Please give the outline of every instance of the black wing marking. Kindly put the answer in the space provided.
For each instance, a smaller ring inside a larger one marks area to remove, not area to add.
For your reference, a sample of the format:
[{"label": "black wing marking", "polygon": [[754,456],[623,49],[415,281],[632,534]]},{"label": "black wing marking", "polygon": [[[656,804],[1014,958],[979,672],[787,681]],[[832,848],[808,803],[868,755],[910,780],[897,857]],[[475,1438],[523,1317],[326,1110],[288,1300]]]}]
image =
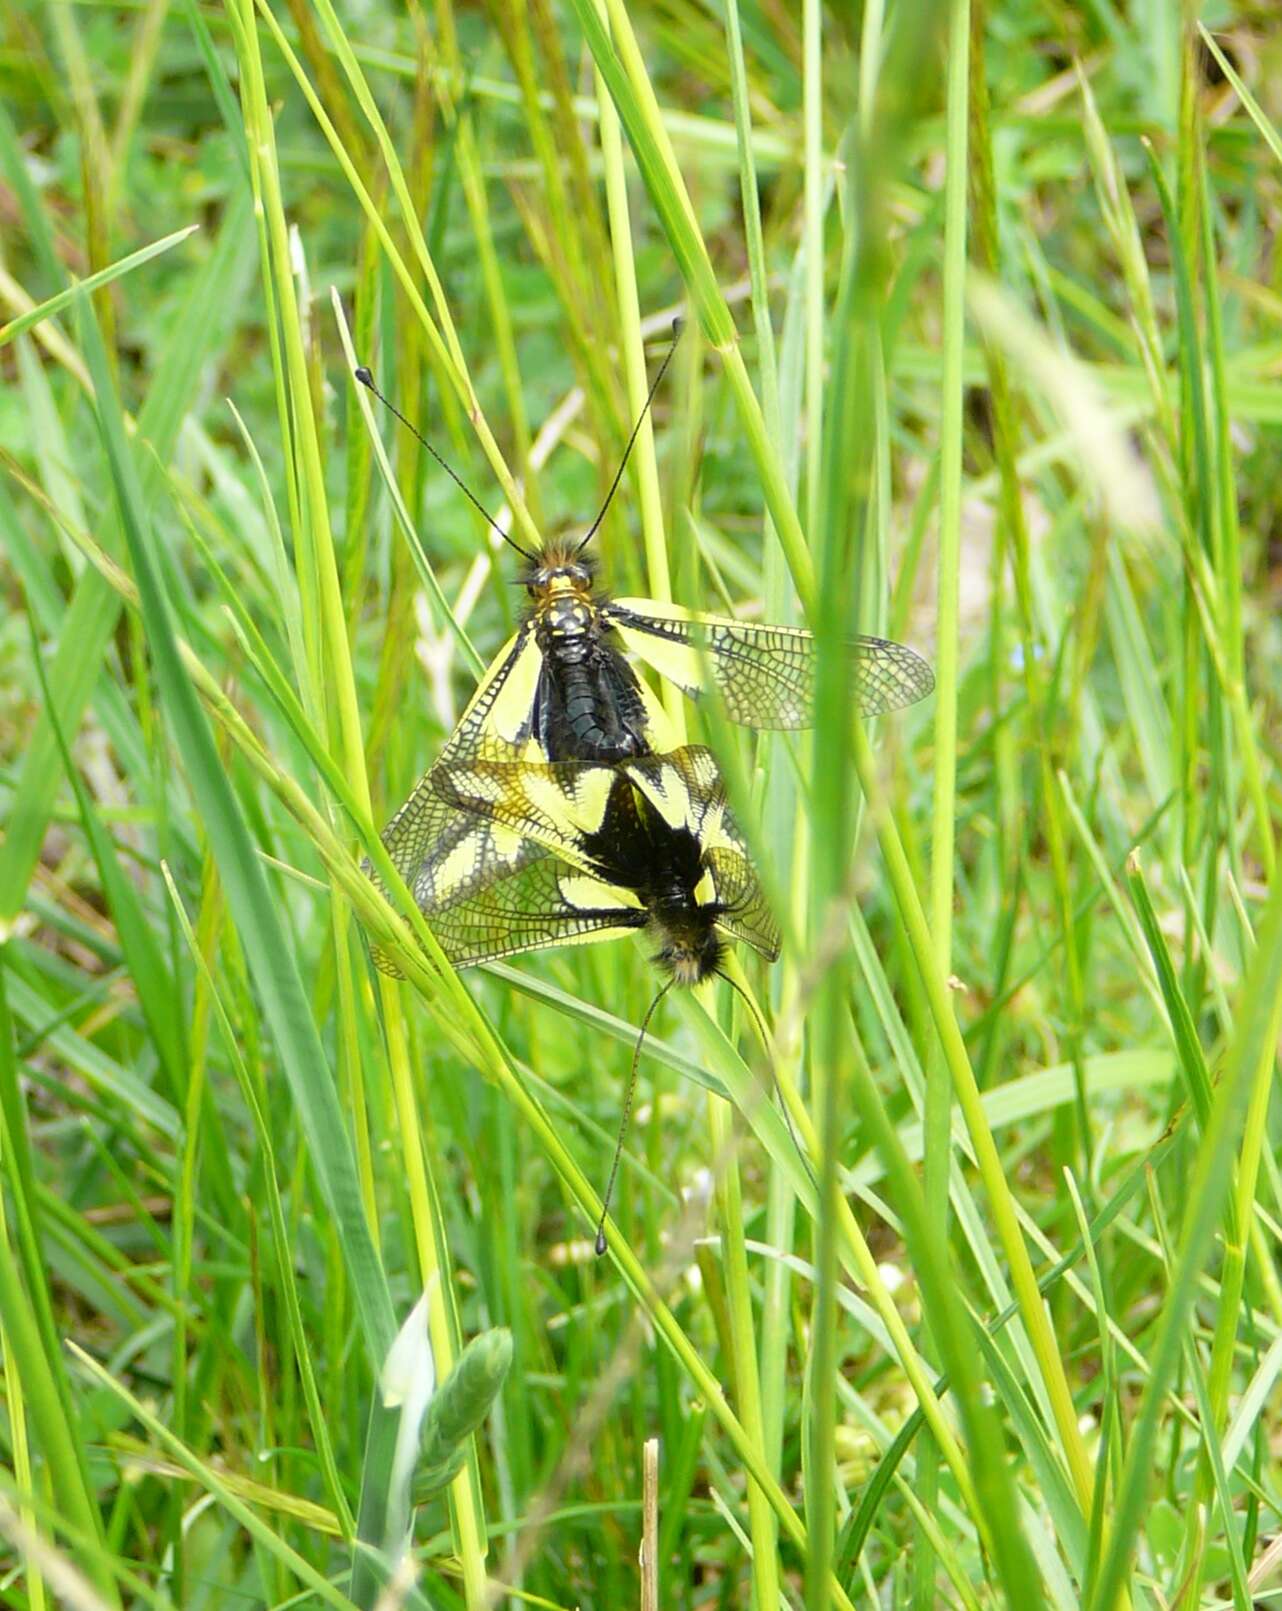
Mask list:
[{"label": "black wing marking", "polygon": [[671,829],[687,829],[703,848],[723,843],[746,857],[746,846],[728,810],[723,782],[711,751],[702,746],[686,746],[664,754],[637,757],[612,765],[583,762],[476,761],[434,768],[425,781],[448,809],[475,813],[589,871],[618,868],[644,854],[644,845],[634,846],[632,837],[647,834],[632,803],[630,784]]},{"label": "black wing marking", "polygon": [[[438,928],[438,913],[465,901],[490,885],[509,880],[548,854],[544,846],[510,833],[487,819],[451,806],[435,792],[428,772],[379,836],[422,913],[429,919],[451,961],[464,965],[451,950],[444,932]],[[372,953],[376,966],[393,977],[402,977],[402,971],[384,949],[374,944]],[[382,879],[367,860],[363,869],[386,898],[393,898]]]},{"label": "black wing marking", "polygon": [[585,870],[595,870],[584,840],[599,831],[620,794],[627,795],[627,782],[618,768],[589,762],[477,761],[445,766],[438,764],[425,780],[447,811],[460,811],[493,824],[514,839],[534,843]]},{"label": "black wing marking", "polygon": [[[628,786],[645,799],[653,814],[674,831],[686,830],[697,842],[699,865],[713,883],[711,899],[697,894],[698,875],[691,875],[691,898],[717,907],[717,924],[773,962],[779,955],[780,937],[741,834],[729,808],[724,783],[710,749],[688,745],[664,755],[639,757],[609,768],[585,763],[476,763],[438,770],[430,777],[448,809],[476,813],[548,848],[554,855],[591,875],[578,883],[588,888],[599,878],[627,888],[645,889],[650,859],[663,854],[667,829],[642,827],[630,799]],[[639,846],[626,838],[633,831],[648,835]]]},{"label": "black wing marking", "polygon": [[[484,755],[508,760],[518,755],[531,735],[538,674],[542,666],[542,656],[535,641],[532,623],[524,623],[485,670],[478,687],[437,760],[437,765]],[[507,689],[515,673],[516,685]]]},{"label": "black wing marking", "polygon": [[[393,862],[422,912],[430,914],[483,886],[512,875],[528,863],[546,854],[545,847],[504,829],[501,824],[459,808],[436,792],[433,770],[425,775],[380,836]],[[383,889],[382,881],[371,871],[375,883]]]},{"label": "black wing marking", "polygon": [[655,805],[673,822],[682,808],[685,824],[702,846],[702,861],[714,884],[718,926],[773,962],[780,953],[780,934],[751,861],[748,849],[728,804],[723,780],[712,752],[704,746],[688,746],[664,756],[638,758],[622,768]]},{"label": "black wing marking", "polygon": [[536,949],[604,940],[623,936],[644,925],[647,915],[638,907],[624,905],[607,886],[600,885],[540,852],[540,857],[500,880],[474,889],[437,910],[425,914],[448,959],[460,968]]},{"label": "black wing marking", "polygon": [[717,925],[735,938],[751,946],[770,962],[776,961],[780,953],[781,941],[778,926],[768,906],[755,871],[747,856],[724,845],[707,850],[705,860],[715,885],[719,912],[716,919]]},{"label": "black wing marking", "polygon": [[[814,642],[806,629],[743,623],[727,618],[693,613],[639,599],[608,601],[601,613],[632,651],[696,699],[704,690],[709,674],[732,720],[756,728],[788,729],[806,727],[812,719],[814,676]],[[912,650],[894,641],[859,635],[850,640],[853,705],[862,716],[876,716],[917,703],[932,691],[935,680],[930,666]]]},{"label": "black wing marking", "polygon": [[[460,968],[534,949],[617,937],[644,925],[647,916],[631,896],[549,855],[545,845],[508,829],[497,815],[464,809],[437,794],[433,772],[425,776],[381,837],[450,962]],[[372,957],[381,971],[398,978],[402,972],[388,952],[376,945]],[[365,870],[384,894],[389,892],[367,862]],[[526,762],[491,769],[519,774]]]}]

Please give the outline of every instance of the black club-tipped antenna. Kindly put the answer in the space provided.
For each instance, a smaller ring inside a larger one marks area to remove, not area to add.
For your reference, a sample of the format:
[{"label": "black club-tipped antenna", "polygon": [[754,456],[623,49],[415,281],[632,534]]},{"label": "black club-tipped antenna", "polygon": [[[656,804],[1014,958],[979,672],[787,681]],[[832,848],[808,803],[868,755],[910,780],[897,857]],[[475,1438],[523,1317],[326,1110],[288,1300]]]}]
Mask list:
[{"label": "black club-tipped antenna", "polygon": [[681,331],[681,319],[673,320],[673,331],[670,344],[649,391],[626,446],[616,474],[599,513],[586,534],[576,547],[575,554],[581,552],[600,526],[619,486],[633,447],[656,393],[674,353]]},{"label": "black club-tipped antenna", "polygon": [[668,980],[657,992],[645,1014],[634,1050],[621,1121],[614,1154],[603,1198],[594,1246],[598,1257],[607,1251],[605,1225],[620,1163],[623,1146],[630,1119],[638,1073],[640,1053],[650,1021],[659,1004],[675,982],[675,978]]},{"label": "black club-tipped antenna", "polygon": [[460,477],[435,448],[397,407],[379,389],[369,368],[365,366],[357,366],[353,376],[384,404],[408,430],[461,490],[490,526],[505,542],[531,564],[539,564],[539,558],[520,545],[492,517]]}]

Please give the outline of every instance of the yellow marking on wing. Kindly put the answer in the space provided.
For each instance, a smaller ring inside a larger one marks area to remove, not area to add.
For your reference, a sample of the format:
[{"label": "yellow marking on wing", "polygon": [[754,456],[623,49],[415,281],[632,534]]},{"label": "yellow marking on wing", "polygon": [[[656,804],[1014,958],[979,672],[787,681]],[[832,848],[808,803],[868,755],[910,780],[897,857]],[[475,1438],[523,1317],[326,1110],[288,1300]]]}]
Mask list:
[{"label": "yellow marking on wing", "polygon": [[637,682],[644,711],[647,739],[650,750],[657,754],[666,754],[677,748],[682,741],[659,699],[644,677],[637,675]]},{"label": "yellow marking on wing", "polygon": [[464,886],[476,873],[479,859],[479,845],[475,835],[469,835],[458,843],[445,859],[431,871],[431,889],[421,892],[415,888],[415,896],[425,895],[431,904],[438,905],[447,903],[460,887]]},{"label": "yellow marking on wing", "polygon": [[701,905],[711,905],[717,901],[718,895],[714,879],[710,869],[705,871],[695,886],[693,893],[696,904]]},{"label": "yellow marking on wing", "polygon": [[534,636],[531,632],[503,686],[490,709],[486,724],[504,742],[514,746],[526,736],[542,663],[542,655]]},{"label": "yellow marking on wing", "polygon": [[490,830],[495,855],[501,862],[511,862],[516,859],[525,836],[515,830],[495,822]]},{"label": "yellow marking on wing", "polygon": [[602,941],[629,937],[637,932],[635,926],[603,926],[581,934],[559,935],[547,942],[548,946],[588,945]]},{"label": "yellow marking on wing", "polygon": [[719,787],[720,779],[716,763],[711,751],[701,746],[692,746],[686,750],[686,761],[696,784],[711,793]]},{"label": "yellow marking on wing", "polygon": [[561,894],[569,906],[581,911],[604,910],[637,910],[642,906],[639,898],[631,891],[582,874],[562,874],[558,881]]},{"label": "yellow marking on wing", "polygon": [[[617,621],[615,627],[628,650],[651,666],[663,676],[692,696],[698,695],[705,685],[701,655],[698,650],[684,643],[673,641],[649,632],[635,630]],[[662,615],[680,619],[689,619],[685,612],[678,613],[674,607],[664,606]],[[661,613],[652,601],[645,601],[646,612],[654,616]]]},{"label": "yellow marking on wing", "polygon": [[557,775],[542,767],[523,773],[513,791],[512,806],[528,818],[532,836],[544,840],[549,838],[549,823],[555,840],[574,841],[582,833],[593,833],[599,829],[605,814],[615,776],[611,769],[594,767]]},{"label": "yellow marking on wing", "polygon": [[517,641],[518,634],[514,634],[501,648],[484,670],[473,696],[469,701],[455,729],[455,733],[447,743],[443,752],[443,756],[449,753],[455,736],[466,727],[476,707],[487,695],[490,686],[510,654]]},{"label": "yellow marking on wing", "polygon": [[646,797],[670,828],[690,827],[693,813],[692,802],[685,781],[674,767],[664,766],[659,770],[627,767],[630,782]]},{"label": "yellow marking on wing", "polygon": [[606,767],[591,767],[575,774],[572,790],[573,798],[573,823],[588,833],[597,831],[603,822],[615,779],[615,771]]},{"label": "yellow marking on wing", "polygon": [[705,850],[720,847],[741,851],[742,843],[733,825],[727,823],[727,812],[725,802],[717,799],[708,806],[699,828],[699,839]]},{"label": "yellow marking on wing", "polygon": [[569,799],[557,779],[545,770],[532,770],[521,773],[515,793],[522,809],[540,815],[560,828],[572,822]]}]

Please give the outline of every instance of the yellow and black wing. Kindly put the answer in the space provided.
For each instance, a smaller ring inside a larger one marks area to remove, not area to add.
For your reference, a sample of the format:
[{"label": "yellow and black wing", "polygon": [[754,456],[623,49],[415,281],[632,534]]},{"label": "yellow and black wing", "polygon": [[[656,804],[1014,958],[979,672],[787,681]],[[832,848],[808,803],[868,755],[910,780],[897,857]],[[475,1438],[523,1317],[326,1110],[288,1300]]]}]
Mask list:
[{"label": "yellow and black wing", "polygon": [[[627,781],[621,768],[588,762],[497,761],[480,758],[469,762],[437,763],[420,786],[435,792],[439,805],[446,811],[485,821],[508,840],[540,847],[590,873],[596,873],[600,858],[592,855],[591,843],[602,831],[611,815],[626,809]],[[617,832],[628,831],[620,822]]]},{"label": "yellow and black wing", "polygon": [[[643,599],[617,599],[602,605],[602,617],[618,634],[625,647],[679,687],[691,698],[698,698],[712,682],[732,720],[755,728],[788,729],[806,727],[812,720],[814,680],[814,639],[806,629],[774,625],[760,625],[684,610],[680,606]],[[897,642],[859,635],[849,641],[852,703],[861,716],[876,716],[917,703],[931,692],[935,682],[930,666],[912,650]]]},{"label": "yellow and black wing", "polygon": [[585,763],[478,762],[434,769],[427,780],[449,809],[482,818],[582,870],[586,882],[622,892],[647,890],[655,864],[670,855],[673,866],[687,865],[679,855],[672,855],[671,836],[680,836],[697,845],[696,866],[688,873],[691,905],[716,907],[716,923],[773,961],[779,954],[779,936],[742,837],[730,811],[716,760],[705,746],[686,746],[662,755],[639,757],[609,767]]},{"label": "yellow and black wing", "polygon": [[[547,846],[508,827],[499,813],[464,808],[438,793],[433,772],[426,775],[380,837],[450,961],[459,968],[534,949],[613,938],[645,925],[646,917],[636,897],[550,855]],[[380,970],[399,977],[401,969],[381,947],[373,947],[373,957]],[[387,894],[383,881],[366,865],[376,885]]]},{"label": "yellow and black wing", "polygon": [[[532,619],[524,623],[485,670],[473,696],[435,763],[446,766],[478,758],[501,762],[519,760],[556,761],[556,736],[564,726],[563,695],[538,639]],[[623,721],[648,749],[670,748],[673,734],[656,695],[616,650],[601,647],[595,673],[599,698],[610,705],[618,723]]]},{"label": "yellow and black wing", "polygon": [[437,765],[482,755],[503,759],[514,759],[528,752],[533,732],[533,716],[544,659],[531,622],[525,622],[485,669],[475,692],[440,755]]},{"label": "yellow and black wing", "polygon": [[[424,776],[380,836],[396,869],[402,876],[420,910],[428,914],[454,903],[480,888],[507,878],[547,853],[545,847],[510,830],[494,818],[458,809],[436,790],[431,771]],[[375,883],[383,888],[382,881],[372,872]]]},{"label": "yellow and black wing", "polygon": [[629,893],[596,880],[552,857],[541,856],[510,875],[471,890],[442,907],[424,913],[445,954],[455,966],[461,968],[541,948],[596,942],[624,936],[645,925],[646,916]]},{"label": "yellow and black wing", "polygon": [[[510,880],[547,855],[546,847],[519,837],[490,819],[452,807],[433,789],[430,773],[425,775],[380,835],[391,860],[405,882],[418,908],[430,919],[445,952],[456,965],[464,965],[437,924],[436,913],[464,905],[490,886]],[[400,978],[401,970],[381,946],[372,946],[373,959],[381,971]],[[365,870],[382,893],[396,903],[377,871],[366,861]]]},{"label": "yellow and black wing", "polygon": [[773,962],[780,953],[780,935],[738,825],[730,811],[723,780],[712,752],[704,746],[686,746],[665,756],[641,757],[620,767],[656,811],[674,828],[687,828],[701,844],[702,877],[694,892],[700,905],[715,905],[717,925]]}]

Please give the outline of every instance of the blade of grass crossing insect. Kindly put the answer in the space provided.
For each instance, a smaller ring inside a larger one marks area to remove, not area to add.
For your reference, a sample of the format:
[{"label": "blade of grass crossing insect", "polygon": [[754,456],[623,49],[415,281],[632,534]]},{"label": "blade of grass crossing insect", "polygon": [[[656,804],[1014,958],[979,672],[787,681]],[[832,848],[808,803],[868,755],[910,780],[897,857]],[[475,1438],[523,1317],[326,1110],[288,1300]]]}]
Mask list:
[{"label": "blade of grass crossing insect", "polygon": [[[736,1390],[741,1423],[764,1465],[771,1466],[764,1438],[756,1345],[744,1247],[742,1200],[737,1163],[730,1153],[731,1125],[725,1108],[713,1097],[708,1102],[711,1156],[728,1158],[718,1183],[718,1200],[723,1236],[724,1273],[728,1292]],[[648,392],[622,147],[617,117],[598,70],[599,128],[605,169],[618,308],[630,414],[640,418]],[[641,497],[641,515],[650,590],[657,599],[670,599],[671,589],[651,417],[647,412],[637,439],[634,458]],[[764,1492],[752,1483],[748,1490],[754,1600],[761,1606],[775,1605],[779,1597],[777,1523]],[[678,738],[684,739],[684,706],[679,691],[669,684],[664,690],[664,704]]]}]

